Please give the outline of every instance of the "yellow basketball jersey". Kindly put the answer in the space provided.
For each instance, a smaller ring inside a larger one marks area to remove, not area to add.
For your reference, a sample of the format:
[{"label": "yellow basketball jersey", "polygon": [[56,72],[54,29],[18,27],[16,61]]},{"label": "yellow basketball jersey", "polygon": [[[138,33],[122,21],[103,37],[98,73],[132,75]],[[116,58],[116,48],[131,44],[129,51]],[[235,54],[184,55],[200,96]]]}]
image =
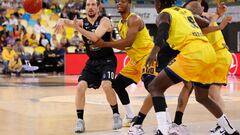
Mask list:
[{"label": "yellow basketball jersey", "polygon": [[[218,50],[222,49],[227,48],[227,46],[222,33],[221,30],[220,30],[206,34],[206,36],[208,39],[211,45],[213,46],[214,50]],[[218,26],[218,25],[215,21],[214,26]]]},{"label": "yellow basketball jersey", "polygon": [[[140,31],[137,34],[136,38],[131,47],[129,47],[125,48],[127,54],[131,59],[132,61],[136,63],[142,59],[150,53],[154,45],[152,38],[151,38],[147,29],[145,25],[144,28]],[[128,17],[127,18],[125,23],[122,22],[122,19],[119,21],[118,26],[119,33],[122,39],[125,39],[127,34],[128,28],[128,27],[127,23],[130,16],[135,15],[134,13],[130,13]]]},{"label": "yellow basketball jersey", "polygon": [[[192,42],[190,41],[197,40],[201,40],[205,42],[208,42],[208,40],[203,34],[200,28],[195,21],[195,20],[192,14],[189,10],[182,8],[177,7],[174,7],[170,8],[163,9],[161,13],[165,12],[171,15],[171,23],[169,33],[169,37],[167,41],[169,44],[172,49],[177,50],[181,51],[184,46]],[[199,48],[194,48],[197,49]]]}]

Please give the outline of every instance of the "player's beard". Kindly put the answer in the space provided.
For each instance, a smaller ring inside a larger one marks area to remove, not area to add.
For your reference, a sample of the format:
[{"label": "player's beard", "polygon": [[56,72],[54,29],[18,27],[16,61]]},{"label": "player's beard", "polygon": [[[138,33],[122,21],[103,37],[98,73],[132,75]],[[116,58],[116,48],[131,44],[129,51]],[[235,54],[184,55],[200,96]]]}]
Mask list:
[{"label": "player's beard", "polygon": [[91,18],[94,18],[96,16],[96,12],[95,14],[87,15]]}]

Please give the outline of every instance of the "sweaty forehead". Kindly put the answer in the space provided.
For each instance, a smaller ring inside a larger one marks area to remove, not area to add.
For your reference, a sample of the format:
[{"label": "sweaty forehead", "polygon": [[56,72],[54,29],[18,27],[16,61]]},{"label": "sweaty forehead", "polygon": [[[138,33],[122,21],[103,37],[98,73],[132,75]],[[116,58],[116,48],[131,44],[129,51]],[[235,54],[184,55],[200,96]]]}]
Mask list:
[{"label": "sweaty forehead", "polygon": [[90,3],[97,3],[97,0],[87,0],[86,2],[87,4]]}]

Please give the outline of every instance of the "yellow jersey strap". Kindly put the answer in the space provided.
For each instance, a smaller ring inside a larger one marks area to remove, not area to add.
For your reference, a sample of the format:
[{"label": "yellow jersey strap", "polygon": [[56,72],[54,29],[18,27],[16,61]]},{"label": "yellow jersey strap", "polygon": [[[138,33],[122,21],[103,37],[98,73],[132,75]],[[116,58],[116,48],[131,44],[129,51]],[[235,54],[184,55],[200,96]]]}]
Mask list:
[{"label": "yellow jersey strap", "polygon": [[[133,15],[135,15],[135,13],[131,12],[130,13],[127,17],[125,21],[127,22],[129,18]],[[119,22],[122,23],[122,17]]]}]

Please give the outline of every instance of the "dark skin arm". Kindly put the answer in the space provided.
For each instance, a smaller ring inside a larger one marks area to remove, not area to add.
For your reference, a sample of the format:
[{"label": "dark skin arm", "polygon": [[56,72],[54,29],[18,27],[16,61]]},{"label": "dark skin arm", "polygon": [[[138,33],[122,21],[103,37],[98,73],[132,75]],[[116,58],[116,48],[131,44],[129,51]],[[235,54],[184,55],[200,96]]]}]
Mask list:
[{"label": "dark skin arm", "polygon": [[[160,47],[155,44],[155,45],[151,52],[146,61],[146,66],[152,66],[156,60],[157,58],[157,54],[160,50]],[[170,24],[170,15],[167,13],[162,13],[158,15],[156,21],[156,26],[157,24],[158,28],[161,23],[166,23]],[[157,36],[157,37],[161,35],[159,35],[159,30]]]},{"label": "dark skin arm", "polygon": [[149,66],[153,66],[155,61],[157,60],[157,54],[160,50],[160,47],[155,45],[148,57],[146,61],[146,64],[144,64],[148,67]]},{"label": "dark skin arm", "polygon": [[126,36],[126,38],[111,42],[105,42],[101,39],[96,42],[95,42],[93,46],[99,47],[103,48],[101,47],[110,47],[122,50],[125,50],[126,47],[131,47],[136,38],[137,34],[144,26],[143,27],[143,22],[139,17],[134,15],[129,18],[127,24],[128,22],[128,30]]},{"label": "dark skin arm", "polygon": [[206,19],[198,15],[194,15],[194,18],[196,22],[202,30],[202,28],[204,28],[208,27],[210,23],[209,20]]}]

